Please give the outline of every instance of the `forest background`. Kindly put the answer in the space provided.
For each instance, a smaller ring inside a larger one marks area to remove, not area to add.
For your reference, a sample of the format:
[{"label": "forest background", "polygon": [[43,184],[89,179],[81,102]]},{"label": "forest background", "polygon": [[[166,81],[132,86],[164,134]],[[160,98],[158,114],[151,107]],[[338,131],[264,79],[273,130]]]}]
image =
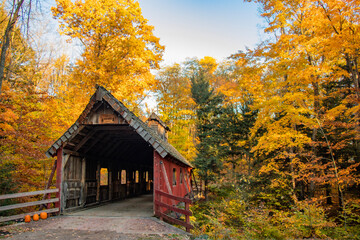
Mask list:
[{"label": "forest background", "polygon": [[[0,102],[0,194],[44,189],[54,161],[45,157],[44,152],[78,117],[94,90],[95,84],[101,84],[139,116],[146,116],[155,109],[171,130],[168,141],[196,166],[196,174],[202,181],[204,200],[193,206],[195,234],[204,238],[221,239],[267,239],[310,238],[359,239],[360,207],[359,175],[360,153],[360,82],[359,77],[360,7],[358,0],[299,0],[295,1],[277,0],[249,1],[258,4],[261,14],[267,25],[263,32],[269,37],[252,49],[237,52],[220,62],[211,57],[197,58],[159,68],[165,48],[153,33],[153,28],[142,15],[139,3],[131,0],[84,0],[80,1],[58,0],[51,10],[54,17],[59,21],[61,32],[82,45],[81,56],[73,62],[67,55],[50,54],[35,42],[29,33],[30,21],[36,21],[36,11],[41,3],[33,0],[3,1],[0,9],[1,53],[0,65],[3,69]],[[143,101],[149,93],[156,97],[157,109],[148,108]],[[151,70],[159,70],[155,76]]]}]

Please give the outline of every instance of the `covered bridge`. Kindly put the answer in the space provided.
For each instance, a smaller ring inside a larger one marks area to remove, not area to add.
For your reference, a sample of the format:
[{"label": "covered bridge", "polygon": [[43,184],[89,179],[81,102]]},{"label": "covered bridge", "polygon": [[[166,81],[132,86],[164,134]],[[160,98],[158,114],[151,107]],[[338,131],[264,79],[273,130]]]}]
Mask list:
[{"label": "covered bridge", "polygon": [[[81,208],[90,205],[117,199],[122,199],[146,193],[154,193],[153,207],[154,214],[161,217],[167,206],[171,208],[190,194],[191,188],[190,174],[193,167],[167,140],[167,132],[169,128],[153,113],[145,123],[138,118],[109,92],[105,88],[97,86],[95,94],[91,97],[90,101],[78,119],[46,152],[47,157],[56,157],[56,187],[60,189],[58,196],[60,200],[58,204],[61,212],[71,209]],[[184,214],[190,215],[188,210],[184,210]]]}]

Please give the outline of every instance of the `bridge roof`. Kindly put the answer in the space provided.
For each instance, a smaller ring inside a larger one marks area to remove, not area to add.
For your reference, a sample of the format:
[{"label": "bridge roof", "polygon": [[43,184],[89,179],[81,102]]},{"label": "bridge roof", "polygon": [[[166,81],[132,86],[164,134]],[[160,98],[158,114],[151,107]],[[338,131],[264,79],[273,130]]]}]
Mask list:
[{"label": "bridge roof", "polygon": [[[155,150],[163,158],[169,156],[182,163],[189,167],[193,168],[192,164],[187,161],[171,144],[164,140],[152,129],[132,112],[121,102],[114,97],[111,93],[101,86],[97,86],[97,90],[91,98],[88,104],[75,123],[46,151],[46,154],[49,158],[55,156],[58,150],[63,146],[68,143],[76,136],[85,128],[89,126],[86,122],[86,120],[90,113],[94,108],[95,104],[102,101],[107,103],[116,113],[120,115],[133,130],[137,132],[137,134]],[[109,125],[110,128],[113,125]]]}]

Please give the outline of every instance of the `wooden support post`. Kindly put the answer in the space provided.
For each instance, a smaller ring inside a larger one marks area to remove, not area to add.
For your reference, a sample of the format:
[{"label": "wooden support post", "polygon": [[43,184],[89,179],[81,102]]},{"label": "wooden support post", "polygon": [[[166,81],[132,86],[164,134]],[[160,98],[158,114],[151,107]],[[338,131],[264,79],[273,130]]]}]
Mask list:
[{"label": "wooden support post", "polygon": [[56,170],[57,170],[56,175],[56,188],[60,189],[59,190],[56,194],[56,198],[60,199],[59,200],[59,201],[55,203],[55,208],[59,208],[61,214],[61,208],[62,194],[61,195],[62,187],[62,171],[63,171],[62,167],[63,149],[62,147],[58,149],[57,153]]},{"label": "wooden support post", "polygon": [[188,183],[187,178],[188,180],[187,175],[187,170],[183,175],[183,179],[187,193],[188,194],[190,192]]},{"label": "wooden support post", "polygon": [[[197,184],[196,179],[192,170],[191,173],[193,180],[194,181],[197,193],[199,192],[199,189]],[[190,180],[191,182],[191,179]]]},{"label": "wooden support post", "polygon": [[100,201],[100,172],[101,168],[100,166],[100,162],[97,163],[96,179],[97,188],[96,195],[96,202],[99,203]]},{"label": "wooden support post", "polygon": [[79,205],[84,206],[86,201],[87,190],[86,183],[86,159],[84,158],[82,158],[81,163],[82,168],[81,169],[81,192]]},{"label": "wooden support post", "polygon": [[109,195],[108,199],[111,200],[112,200],[112,189],[113,191],[112,182],[112,172],[110,172],[112,171],[108,172],[108,187]]},{"label": "wooden support post", "polygon": [[[188,214],[185,215],[186,221],[187,222],[185,223],[190,224],[190,219]],[[188,211],[189,211],[189,203],[187,202],[185,202],[185,210]],[[190,228],[186,226],[186,231],[189,232],[190,232]]]},{"label": "wooden support post", "polygon": [[159,216],[160,210],[160,208],[155,203],[156,201],[160,201],[160,200],[159,196],[155,193],[156,190],[160,190],[160,178],[159,180],[160,173],[160,169],[158,156],[155,150],[153,152],[153,200],[154,198],[153,203],[154,215]]}]

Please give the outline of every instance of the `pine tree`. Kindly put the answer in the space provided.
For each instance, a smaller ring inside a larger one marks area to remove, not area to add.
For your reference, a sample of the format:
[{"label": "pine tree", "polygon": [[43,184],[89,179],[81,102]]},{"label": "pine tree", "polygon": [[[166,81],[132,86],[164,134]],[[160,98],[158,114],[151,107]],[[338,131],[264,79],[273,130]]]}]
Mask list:
[{"label": "pine tree", "polygon": [[223,98],[221,94],[216,94],[213,89],[210,88],[210,84],[203,71],[200,70],[199,72],[195,73],[191,79],[192,84],[191,93],[197,107],[196,112],[197,119],[196,120],[197,137],[199,142],[196,147],[197,151],[197,155],[194,161],[195,166],[201,179],[204,180],[205,190],[205,199],[207,200],[208,185],[210,180],[214,180],[221,169],[222,165],[220,158],[219,148],[221,140],[221,130],[219,126],[221,125],[221,117],[224,109],[222,108]]}]

